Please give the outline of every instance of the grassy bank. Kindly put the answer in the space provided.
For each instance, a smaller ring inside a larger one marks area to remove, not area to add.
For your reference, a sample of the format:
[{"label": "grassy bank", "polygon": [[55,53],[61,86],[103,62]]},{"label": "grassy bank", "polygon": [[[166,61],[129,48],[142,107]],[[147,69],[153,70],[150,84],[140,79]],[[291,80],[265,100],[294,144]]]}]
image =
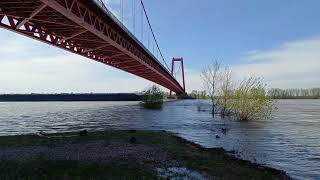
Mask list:
[{"label": "grassy bank", "polygon": [[[46,137],[42,137],[29,135],[0,137],[0,154],[2,157],[0,163],[0,179],[99,179],[153,179],[159,176],[158,169],[165,169],[169,167],[184,167],[192,171],[196,172],[209,179],[213,178],[222,179],[287,179],[285,172],[260,166],[249,162],[237,159],[229,155],[222,149],[206,149],[166,132],[144,131],[106,131],[102,132],[90,132],[84,136],[80,136],[76,133],[51,134]],[[168,177],[181,176],[182,175],[177,173]]]}]

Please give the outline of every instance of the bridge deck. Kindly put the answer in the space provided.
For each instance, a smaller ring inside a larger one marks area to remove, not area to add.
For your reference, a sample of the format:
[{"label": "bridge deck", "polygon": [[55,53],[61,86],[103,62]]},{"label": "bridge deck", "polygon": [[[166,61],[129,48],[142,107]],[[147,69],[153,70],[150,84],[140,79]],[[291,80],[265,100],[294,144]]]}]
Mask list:
[{"label": "bridge deck", "polygon": [[0,0],[0,27],[32,38],[94,60],[114,67],[136,75],[154,82],[180,94],[185,92],[176,79],[162,65],[134,36],[105,9],[103,9],[95,0]]}]

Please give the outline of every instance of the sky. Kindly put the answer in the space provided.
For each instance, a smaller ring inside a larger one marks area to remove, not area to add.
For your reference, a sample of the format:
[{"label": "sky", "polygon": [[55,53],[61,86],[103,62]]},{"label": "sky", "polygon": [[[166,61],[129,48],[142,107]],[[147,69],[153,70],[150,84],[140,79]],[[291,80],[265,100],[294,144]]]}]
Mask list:
[{"label": "sky", "polygon": [[[319,21],[320,13],[320,1],[316,0],[301,1],[297,0],[270,0],[266,1],[246,0],[226,0],[222,1],[214,0],[203,0],[199,1],[191,0],[144,0],[145,5],[156,36],[167,63],[171,64],[171,57],[183,57],[185,62],[186,87],[188,92],[202,89],[201,71],[215,60],[221,61],[222,66],[229,66],[233,72],[233,76],[236,81],[252,75],[265,78],[264,79],[269,88],[299,88],[320,87],[320,25]],[[125,72],[56,48],[13,33],[0,28],[0,93],[64,93],[97,92],[101,93],[110,92],[139,92],[152,85],[151,82]],[[122,18],[128,29],[133,30],[132,0],[123,0],[124,9]],[[120,0],[107,0],[107,5],[121,20]],[[137,9],[135,33],[139,39],[141,35],[139,20],[140,11]],[[147,47],[146,32],[144,32],[144,42]],[[136,7],[140,3],[136,0]],[[180,76],[176,78],[181,81]]]}]

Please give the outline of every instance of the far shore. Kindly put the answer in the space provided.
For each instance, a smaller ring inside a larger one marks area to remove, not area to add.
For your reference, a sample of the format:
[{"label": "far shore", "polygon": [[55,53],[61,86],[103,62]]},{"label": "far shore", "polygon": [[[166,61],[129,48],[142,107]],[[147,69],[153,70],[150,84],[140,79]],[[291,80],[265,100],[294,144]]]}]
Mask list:
[{"label": "far shore", "polygon": [[68,179],[72,178],[81,179],[102,179],[106,178],[117,179],[141,179],[170,178],[179,177],[191,179],[290,179],[286,172],[247,161],[239,159],[228,152],[221,148],[206,148],[181,138],[171,133],[163,131],[151,131],[121,130],[116,131],[109,131],[89,132],[85,131],[54,134],[22,135],[0,137],[0,168],[2,171],[0,174],[0,179]]},{"label": "far shore", "polygon": [[77,94],[69,93],[64,93],[62,94],[0,94],[0,102],[26,102],[57,101],[141,101],[142,95],[133,93],[80,93],[82,94],[76,93]]},{"label": "far shore", "polygon": [[[0,94],[0,102],[71,102],[92,101],[141,101],[143,95],[139,93],[70,93],[50,94],[33,93],[31,94]],[[293,99],[291,100],[310,99],[320,99],[320,97],[306,96],[299,96],[295,97],[274,97],[273,100],[286,100]],[[164,101],[171,101],[183,99],[206,100],[206,98],[200,98],[200,99],[190,96],[182,96],[178,98],[174,97],[175,98],[169,97]]]}]

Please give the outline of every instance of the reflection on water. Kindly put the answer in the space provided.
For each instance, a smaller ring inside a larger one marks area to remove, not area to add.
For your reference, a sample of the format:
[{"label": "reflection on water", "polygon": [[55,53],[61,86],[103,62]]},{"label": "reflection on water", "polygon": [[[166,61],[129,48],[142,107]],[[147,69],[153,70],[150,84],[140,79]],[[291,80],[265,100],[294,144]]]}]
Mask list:
[{"label": "reflection on water", "polygon": [[[48,132],[77,131],[83,129],[97,130],[108,129],[139,129],[166,130],[174,132],[183,137],[208,147],[223,147],[229,151],[233,151],[240,157],[285,170],[292,176],[299,179],[312,178],[320,178],[320,100],[281,100],[277,102],[278,109],[274,114],[274,118],[271,120],[250,122],[238,122],[230,120],[223,120],[218,117],[213,118],[208,112],[198,112],[197,109],[198,100],[183,100],[185,101],[167,102],[162,110],[146,110],[140,107],[137,102],[28,102],[0,103],[0,135],[7,135],[33,133],[40,131]],[[202,104],[209,105],[208,102],[202,101]],[[216,134],[220,137],[216,139]]]}]

